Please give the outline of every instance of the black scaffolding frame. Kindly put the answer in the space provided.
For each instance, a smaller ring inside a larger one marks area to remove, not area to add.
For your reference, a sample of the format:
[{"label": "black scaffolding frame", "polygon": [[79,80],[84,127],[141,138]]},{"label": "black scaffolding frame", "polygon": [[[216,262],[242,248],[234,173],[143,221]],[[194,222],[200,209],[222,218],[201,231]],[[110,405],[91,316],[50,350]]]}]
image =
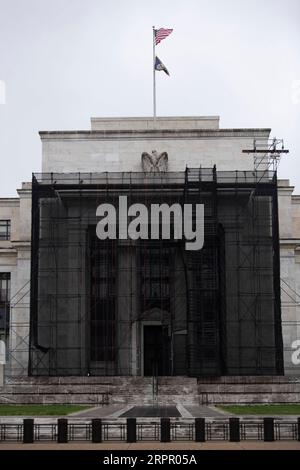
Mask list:
[{"label": "black scaffolding frame", "polygon": [[[162,325],[165,340],[162,351],[163,375],[266,375],[283,373],[283,351],[281,330],[277,180],[276,171],[219,171],[215,168],[187,168],[185,172],[152,174],[138,173],[110,173],[34,174],[32,182],[32,235],[29,375],[143,375],[143,327],[150,322]],[[204,245],[201,251],[185,251],[185,240],[132,241],[128,240],[100,241],[95,237],[96,207],[103,202],[115,204],[119,195],[127,195],[128,205],[141,201],[147,207],[154,203],[204,204]]]}]

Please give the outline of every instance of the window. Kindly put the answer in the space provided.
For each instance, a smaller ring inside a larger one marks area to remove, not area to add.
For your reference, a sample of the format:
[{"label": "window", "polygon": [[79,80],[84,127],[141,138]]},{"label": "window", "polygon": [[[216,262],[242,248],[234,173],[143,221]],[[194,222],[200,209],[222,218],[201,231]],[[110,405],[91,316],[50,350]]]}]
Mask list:
[{"label": "window", "polygon": [[95,228],[90,234],[90,255],[91,275],[90,279],[91,283],[91,315],[90,326],[91,352],[90,356],[92,361],[115,361],[115,332],[116,290],[116,276],[117,254],[116,245],[114,240],[105,240],[100,242],[96,237]]},{"label": "window", "polygon": [[9,329],[9,324],[10,302],[10,273],[0,273],[0,339],[8,335]]},{"label": "window", "polygon": [[156,307],[167,310],[169,310],[170,296],[170,273],[171,251],[169,246],[162,246],[155,243],[141,246],[140,257],[140,277],[141,299],[142,310]]},{"label": "window", "polygon": [[6,240],[10,240],[11,223],[10,220],[0,220],[0,241]]}]

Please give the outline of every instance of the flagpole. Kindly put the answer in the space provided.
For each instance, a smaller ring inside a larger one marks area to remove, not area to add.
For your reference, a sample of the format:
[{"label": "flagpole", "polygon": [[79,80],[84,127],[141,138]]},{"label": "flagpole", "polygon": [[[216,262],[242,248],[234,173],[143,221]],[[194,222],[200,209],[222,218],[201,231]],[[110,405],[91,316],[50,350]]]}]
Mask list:
[{"label": "flagpole", "polygon": [[156,84],[155,65],[155,26],[153,26],[153,118],[155,121],[156,117]]}]

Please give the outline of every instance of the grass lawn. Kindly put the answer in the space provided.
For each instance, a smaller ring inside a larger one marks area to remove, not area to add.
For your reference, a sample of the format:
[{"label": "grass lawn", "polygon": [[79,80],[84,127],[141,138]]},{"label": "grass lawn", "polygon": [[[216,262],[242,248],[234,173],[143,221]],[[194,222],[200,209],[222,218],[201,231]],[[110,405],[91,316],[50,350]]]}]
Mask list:
[{"label": "grass lawn", "polygon": [[78,411],[82,411],[91,408],[90,406],[76,405],[50,405],[46,404],[44,405],[40,404],[36,405],[6,405],[0,404],[0,416],[58,416],[67,415]]},{"label": "grass lawn", "polygon": [[219,406],[217,407],[232,414],[241,415],[300,415],[300,404],[274,404],[268,405],[260,404],[258,405],[225,405]]}]

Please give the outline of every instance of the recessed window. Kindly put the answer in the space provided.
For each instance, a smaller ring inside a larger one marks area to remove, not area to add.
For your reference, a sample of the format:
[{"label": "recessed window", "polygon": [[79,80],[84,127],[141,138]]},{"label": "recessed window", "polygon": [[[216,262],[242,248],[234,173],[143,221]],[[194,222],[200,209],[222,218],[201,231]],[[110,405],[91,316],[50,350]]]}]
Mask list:
[{"label": "recessed window", "polygon": [[92,227],[90,234],[90,255],[91,275],[90,279],[91,283],[91,306],[90,334],[91,342],[91,361],[99,362],[114,361],[116,352],[115,345],[115,341],[116,331],[115,327],[116,313],[116,292],[117,252],[114,240],[104,240],[100,243],[96,236],[94,227]]},{"label": "recessed window", "polygon": [[0,339],[4,338],[8,335],[9,329],[9,324],[10,302],[10,273],[0,273]]},{"label": "recessed window", "polygon": [[3,240],[10,240],[11,228],[11,224],[10,220],[0,220],[0,241]]},{"label": "recessed window", "polygon": [[160,308],[168,311],[170,307],[170,290],[171,262],[171,248],[167,245],[161,245],[154,243],[150,244],[141,244],[140,257],[140,293],[141,307],[143,311],[153,308]]}]

